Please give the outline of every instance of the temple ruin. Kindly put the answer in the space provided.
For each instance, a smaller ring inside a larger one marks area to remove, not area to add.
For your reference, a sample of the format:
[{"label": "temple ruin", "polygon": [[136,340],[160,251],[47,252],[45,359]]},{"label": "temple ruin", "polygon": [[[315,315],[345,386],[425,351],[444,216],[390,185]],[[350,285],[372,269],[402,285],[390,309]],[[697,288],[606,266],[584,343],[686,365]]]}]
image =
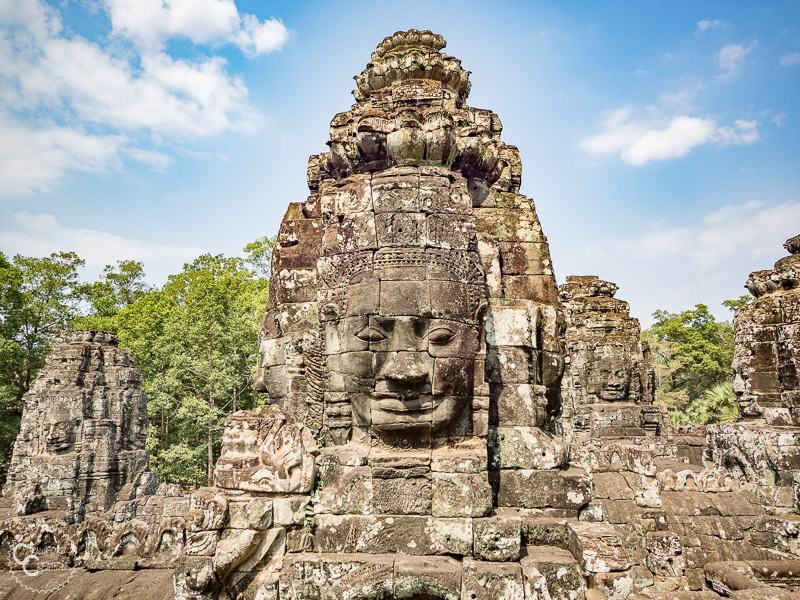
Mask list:
[{"label": "temple ruin", "polygon": [[560,417],[564,438],[576,443],[585,438],[659,436],[669,428],[665,410],[652,405],[655,399],[655,384],[649,346],[639,338],[641,332],[638,320],[629,316],[629,304],[614,297],[618,287],[610,282],[600,280],[597,276],[566,276],[567,283],[559,287],[567,318],[566,340],[567,366],[562,383],[562,412]]},{"label": "temple ruin", "polygon": [[[503,143],[498,115],[468,106],[469,72],[443,51],[445,39],[428,31],[409,30],[383,39],[356,81],[355,104],[331,121],[329,151],[308,159],[309,198],[288,206],[273,254],[269,298],[259,332],[259,362],[253,385],[268,401],[256,411],[237,411],[227,418],[212,486],[184,492],[178,486],[159,484],[145,448],[146,406],[139,373],[112,333],[85,331],[64,333],[25,399],[25,411],[0,509],[0,557],[9,555],[8,570],[0,572],[0,598],[176,598],[180,600],[331,600],[388,599],[553,600],[697,599],[791,600],[800,586],[798,363],[800,359],[800,235],[786,242],[791,255],[750,277],[748,287],[757,299],[736,313],[736,383],[741,421],[687,434],[674,429],[655,400],[649,353],[627,303],[614,297],[617,286],[594,276],[570,277],[558,288],[548,247],[532,201],[520,194],[521,162],[517,148]],[[28,560],[57,566],[33,583],[25,569]]]}]

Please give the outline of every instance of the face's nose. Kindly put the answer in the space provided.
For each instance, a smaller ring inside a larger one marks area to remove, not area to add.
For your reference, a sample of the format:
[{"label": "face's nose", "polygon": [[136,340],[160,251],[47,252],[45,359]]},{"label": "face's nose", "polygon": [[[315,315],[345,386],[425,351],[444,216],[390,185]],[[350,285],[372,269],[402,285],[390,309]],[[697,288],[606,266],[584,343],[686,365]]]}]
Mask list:
[{"label": "face's nose", "polygon": [[396,352],[387,360],[380,374],[386,379],[396,383],[411,384],[416,384],[424,382],[429,379],[429,370],[422,352]]},{"label": "face's nose", "polygon": [[623,387],[623,375],[621,371],[612,371],[609,375],[606,386],[612,388],[619,389]]}]

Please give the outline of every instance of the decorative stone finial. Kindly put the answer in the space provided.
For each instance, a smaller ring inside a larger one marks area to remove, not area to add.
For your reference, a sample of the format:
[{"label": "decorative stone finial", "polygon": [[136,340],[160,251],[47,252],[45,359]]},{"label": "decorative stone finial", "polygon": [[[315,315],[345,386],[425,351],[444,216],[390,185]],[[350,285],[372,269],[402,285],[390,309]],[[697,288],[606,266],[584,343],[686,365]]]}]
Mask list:
[{"label": "decorative stone finial", "polygon": [[613,297],[618,289],[617,285],[608,281],[601,280],[596,276],[593,275],[589,276],[567,276],[567,283],[559,287],[561,300],[566,302],[575,297],[605,297],[609,298]]},{"label": "decorative stone finial", "polygon": [[469,93],[469,72],[461,68],[461,61],[453,57],[439,53],[446,45],[444,38],[427,30],[421,31],[412,29],[405,32],[397,32],[380,43],[371,57],[371,61],[360,75],[355,77],[358,87],[353,93],[358,102],[363,102],[368,100],[372,92],[391,86],[395,82],[411,79],[423,79],[438,82],[462,103]]},{"label": "decorative stone finial", "polygon": [[745,286],[751,294],[757,298],[774,293],[792,290],[800,286],[800,235],[788,239],[783,245],[786,250],[790,252],[790,256],[779,259],[772,270],[762,270],[751,273]]},{"label": "decorative stone finial", "polygon": [[518,193],[521,180],[521,162],[516,147],[504,144],[500,139],[502,128],[499,118],[492,111],[470,108],[465,102],[469,89],[469,72],[462,69],[460,60],[438,52],[446,43],[441,37],[426,31],[411,30],[386,38],[372,56],[372,60],[357,78],[358,88],[354,93],[358,102],[348,111],[335,115],[330,126],[329,152],[310,157],[307,170],[308,184],[312,192],[318,191],[325,181],[337,182],[356,174],[374,173],[393,167],[443,167],[472,180],[479,189]]}]

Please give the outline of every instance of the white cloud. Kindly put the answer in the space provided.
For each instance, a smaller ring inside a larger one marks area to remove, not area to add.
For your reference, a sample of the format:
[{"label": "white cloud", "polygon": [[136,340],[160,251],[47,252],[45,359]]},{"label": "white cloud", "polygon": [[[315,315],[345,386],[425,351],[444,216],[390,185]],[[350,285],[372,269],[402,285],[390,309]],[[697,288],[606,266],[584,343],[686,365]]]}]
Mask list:
[{"label": "white cloud", "polygon": [[168,38],[179,37],[187,38],[197,44],[218,44],[231,43],[238,46],[251,57],[281,49],[288,39],[288,31],[280,21],[274,18],[259,21],[254,15],[246,14],[241,18],[233,0],[105,0],[114,32],[132,40],[141,47],[152,50],[162,50]]},{"label": "white cloud", "polygon": [[99,276],[104,266],[115,263],[120,260],[133,259],[143,262],[149,281],[162,281],[171,273],[179,271],[184,263],[192,260],[204,251],[198,247],[186,247],[156,244],[143,240],[124,237],[92,229],[75,228],[64,226],[51,214],[33,214],[22,211],[13,214],[8,225],[14,229],[0,231],[0,248],[8,255],[21,254],[27,256],[46,256],[54,252],[73,251],[86,261],[84,275],[91,280]]},{"label": "white cloud", "polygon": [[165,171],[174,161],[173,157],[167,155],[156,151],[152,151],[135,148],[126,149],[126,154],[132,159],[139,162],[150,165],[157,171]]},{"label": "white cloud", "polygon": [[72,128],[53,125],[42,125],[32,127],[13,121],[0,109],[0,197],[23,197],[39,192],[47,192],[61,179],[67,170],[77,170],[87,172],[103,172],[117,163],[117,154],[127,138],[119,135],[92,135],[78,128]]},{"label": "white cloud", "polygon": [[747,145],[759,140],[760,136],[758,129],[758,122],[753,120],[749,121],[740,119],[734,121],[734,127],[726,126],[720,127],[717,131],[718,140],[723,144]]},{"label": "white cloud", "polygon": [[[284,25],[272,20],[261,22],[250,14],[241,19],[232,0],[145,0],[109,0],[106,4],[116,28],[138,39],[152,26],[151,44],[131,49],[117,45],[105,46],[76,35],[64,34],[59,11],[38,0],[0,0],[0,127],[5,134],[0,141],[0,196],[17,197],[51,189],[69,170],[100,171],[121,164],[118,155],[124,146],[129,157],[163,170],[173,161],[169,156],[145,147],[154,139],[166,138],[178,141],[230,131],[254,132],[263,121],[251,104],[243,80],[228,73],[225,59],[211,55],[191,60],[173,58],[157,44],[170,36],[182,35],[198,43],[233,41],[250,56],[278,49],[286,42]],[[51,117],[44,123],[39,115],[44,113]]]},{"label": "white cloud", "polygon": [[770,204],[760,199],[740,204],[724,206],[709,213],[696,223],[675,226],[664,220],[654,223],[638,236],[600,239],[587,244],[576,255],[580,257],[581,266],[566,265],[569,270],[561,273],[593,273],[612,280],[620,285],[619,297],[631,303],[631,312],[647,325],[652,322],[650,316],[657,308],[675,312],[691,308],[697,303],[706,303],[718,318],[730,319],[731,314],[720,305],[723,300],[746,294],[744,285],[751,271],[771,268],[777,259],[786,255],[782,245],[787,238],[797,234],[797,225],[800,221],[800,201]]},{"label": "white cloud", "polygon": [[692,102],[705,87],[704,83],[699,79],[695,79],[693,83],[675,91],[661,93],[659,97],[663,105],[679,107],[684,109],[692,107]]},{"label": "white cloud", "polygon": [[717,66],[725,72],[717,77],[723,79],[731,78],[737,75],[745,58],[758,46],[758,42],[755,40],[747,47],[737,44],[728,44],[722,47],[718,52],[716,56]]},{"label": "white cloud", "polygon": [[771,120],[775,125],[779,127],[783,127],[786,119],[788,115],[784,112],[783,112],[776,114]]},{"label": "white cloud", "polygon": [[783,56],[780,61],[780,65],[787,67],[796,66],[800,64],[800,53],[790,53]]},{"label": "white cloud", "polygon": [[618,154],[623,161],[631,165],[640,166],[653,161],[683,157],[696,147],[713,142],[723,144],[749,144],[759,139],[758,125],[756,121],[736,120],[733,127],[727,126],[719,127],[713,119],[679,115],[667,120],[654,118],[640,119],[632,119],[632,110],[629,106],[613,111],[603,124],[605,131],[599,134],[584,138],[579,143],[580,147],[594,155],[611,155]]},{"label": "white cloud", "polygon": [[695,35],[699,37],[709,31],[713,31],[721,28],[728,27],[730,24],[726,21],[717,19],[715,20],[701,20],[697,22],[695,31]]}]

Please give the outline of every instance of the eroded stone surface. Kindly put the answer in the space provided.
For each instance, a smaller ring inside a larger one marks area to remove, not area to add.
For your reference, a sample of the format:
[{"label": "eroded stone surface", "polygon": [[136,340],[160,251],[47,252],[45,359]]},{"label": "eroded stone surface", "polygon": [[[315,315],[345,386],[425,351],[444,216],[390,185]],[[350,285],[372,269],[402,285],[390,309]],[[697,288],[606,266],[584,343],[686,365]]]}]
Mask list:
[{"label": "eroded stone surface", "polygon": [[640,340],[640,328],[638,320],[629,316],[629,304],[614,297],[618,286],[594,276],[567,276],[567,283],[559,287],[567,318],[567,369],[562,383],[563,405],[560,421],[567,439],[577,442],[585,438],[657,435],[667,432],[668,420],[663,410],[653,406],[655,385],[648,345]]},{"label": "eroded stone surface", "polygon": [[147,472],[150,457],[144,448],[146,432],[146,399],[141,387],[142,377],[127,351],[120,349],[115,335],[100,331],[71,331],[61,335],[24,399],[25,409],[19,434],[15,443],[4,494],[17,500],[16,512],[20,516],[46,510],[66,511],[73,520],[81,520],[88,514],[109,509],[117,499],[133,499],[138,493],[153,493],[158,485],[157,474]]}]

